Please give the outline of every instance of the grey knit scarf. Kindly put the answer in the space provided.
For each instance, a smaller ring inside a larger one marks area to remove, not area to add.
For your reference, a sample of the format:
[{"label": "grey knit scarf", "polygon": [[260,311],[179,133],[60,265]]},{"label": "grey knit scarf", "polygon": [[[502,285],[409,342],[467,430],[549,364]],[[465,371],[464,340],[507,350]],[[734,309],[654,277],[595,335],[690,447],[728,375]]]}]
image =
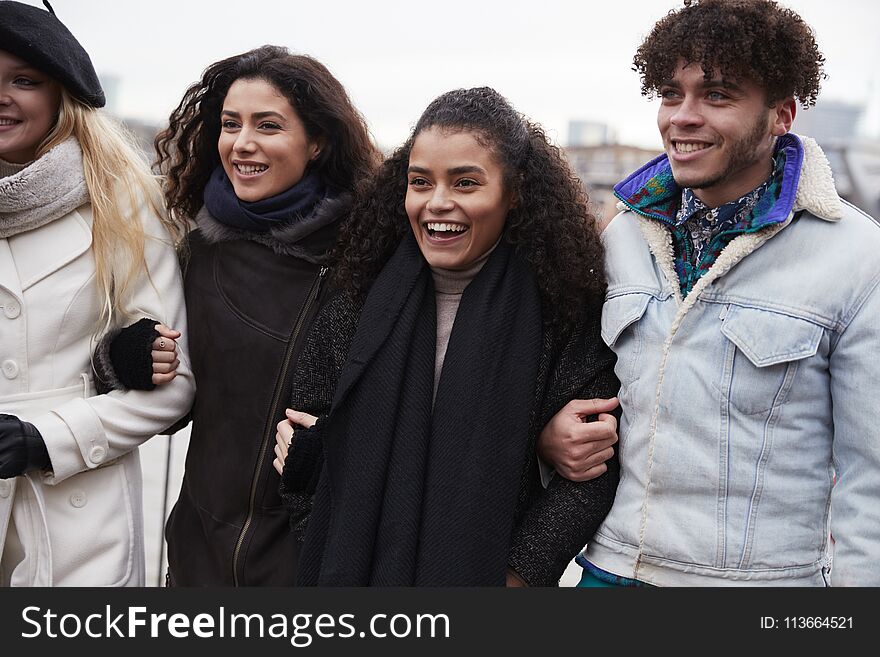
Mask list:
[{"label": "grey knit scarf", "polygon": [[89,198],[84,176],[81,149],[75,138],[71,137],[50,150],[44,155],[17,173],[0,179],[0,238],[5,238],[43,226],[65,215],[88,202]]}]

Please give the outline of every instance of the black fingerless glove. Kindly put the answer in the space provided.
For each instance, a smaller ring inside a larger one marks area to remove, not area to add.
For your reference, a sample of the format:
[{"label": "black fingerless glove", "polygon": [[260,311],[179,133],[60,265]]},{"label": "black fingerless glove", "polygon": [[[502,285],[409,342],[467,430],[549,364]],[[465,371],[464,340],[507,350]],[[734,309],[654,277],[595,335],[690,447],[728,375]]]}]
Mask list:
[{"label": "black fingerless glove", "polygon": [[6,414],[0,414],[0,479],[12,478],[34,470],[47,469],[50,465],[50,458],[44,442],[42,436],[33,424],[20,420],[17,416]]},{"label": "black fingerless glove", "polygon": [[156,387],[152,380],[152,343],[159,335],[155,328],[157,321],[146,317],[137,322],[105,337],[99,345],[95,354],[95,376],[98,392],[103,393],[116,389],[143,390],[151,390]]}]

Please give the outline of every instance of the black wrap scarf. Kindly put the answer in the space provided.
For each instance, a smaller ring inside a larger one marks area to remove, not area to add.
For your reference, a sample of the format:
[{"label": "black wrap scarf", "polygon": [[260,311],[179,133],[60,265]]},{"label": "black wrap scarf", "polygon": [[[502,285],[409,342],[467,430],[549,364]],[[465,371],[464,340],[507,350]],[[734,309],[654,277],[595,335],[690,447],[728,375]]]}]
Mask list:
[{"label": "black wrap scarf", "polygon": [[504,584],[518,494],[521,479],[542,339],[541,304],[536,282],[528,267],[503,240],[463,295],[454,324],[432,413],[433,376],[435,357],[436,315],[432,277],[413,237],[408,235],[379,275],[366,300],[329,415],[315,426],[323,439],[325,458],[300,562],[300,585],[348,586],[475,586]]}]

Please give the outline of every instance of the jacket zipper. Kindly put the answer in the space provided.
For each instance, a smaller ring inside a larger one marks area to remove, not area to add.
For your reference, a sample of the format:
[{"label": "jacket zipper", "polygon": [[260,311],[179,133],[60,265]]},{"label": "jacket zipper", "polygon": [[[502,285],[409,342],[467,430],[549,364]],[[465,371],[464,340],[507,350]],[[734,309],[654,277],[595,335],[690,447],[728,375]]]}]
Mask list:
[{"label": "jacket zipper", "polygon": [[242,545],[253,520],[257,487],[270,440],[275,434],[275,426],[272,422],[277,413],[282,389],[287,378],[293,354],[294,349],[306,318],[318,295],[323,278],[328,270],[327,266],[322,266],[310,289],[309,294],[291,333],[285,355],[282,369],[268,418],[269,425],[264,436],[256,465],[251,487],[247,517],[237,540],[233,556],[233,585],[239,587],[238,563]]}]

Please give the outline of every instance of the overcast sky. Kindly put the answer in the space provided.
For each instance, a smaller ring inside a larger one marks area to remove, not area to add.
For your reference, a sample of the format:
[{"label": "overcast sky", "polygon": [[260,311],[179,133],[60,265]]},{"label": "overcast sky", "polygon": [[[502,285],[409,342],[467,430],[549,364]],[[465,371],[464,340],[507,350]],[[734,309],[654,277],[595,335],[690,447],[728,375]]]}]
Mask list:
[{"label": "overcast sky", "polygon": [[[391,148],[403,141],[424,107],[437,95],[455,87],[490,85],[507,96],[518,109],[543,124],[553,138],[564,144],[569,119],[599,120],[613,126],[622,142],[652,147],[659,145],[654,120],[657,105],[640,97],[638,76],[630,69],[633,52],[656,20],[677,4],[663,0],[562,1],[475,0],[419,2],[411,0],[140,0],[50,0],[58,16],[87,48],[100,75],[119,78],[116,103],[121,115],[164,122],[188,85],[212,62],[269,42],[319,58],[339,78],[366,117],[379,144]],[[875,0],[784,0],[813,27],[828,63],[822,98],[872,104],[861,129],[863,134],[880,138],[880,3]]]}]

